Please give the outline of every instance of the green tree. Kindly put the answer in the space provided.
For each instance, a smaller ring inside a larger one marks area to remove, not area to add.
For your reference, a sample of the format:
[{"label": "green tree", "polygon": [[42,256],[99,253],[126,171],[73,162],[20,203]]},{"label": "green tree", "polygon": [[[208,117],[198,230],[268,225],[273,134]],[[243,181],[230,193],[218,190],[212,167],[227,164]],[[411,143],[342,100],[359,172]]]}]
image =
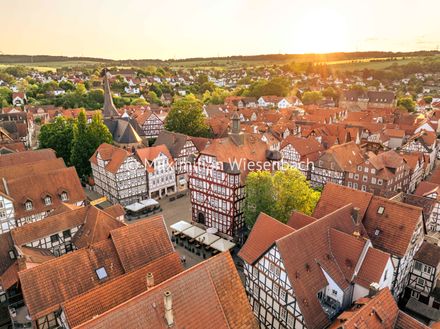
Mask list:
[{"label": "green tree", "polygon": [[131,105],[148,105],[148,102],[143,98],[136,98],[131,101]]},{"label": "green tree", "polygon": [[165,120],[165,128],[170,131],[178,132],[187,135],[199,137],[209,137],[209,128],[205,121],[205,118],[203,114],[202,103],[191,94],[190,94],[178,100],[173,104],[171,109]]},{"label": "green tree", "polygon": [[433,99],[433,97],[431,96],[426,96],[423,98],[424,100],[427,104],[431,104]]},{"label": "green tree", "polygon": [[286,223],[294,210],[310,215],[313,211],[320,197],[320,192],[313,190],[310,186],[305,177],[297,168],[287,167],[272,174],[268,172],[257,171],[249,173],[246,179],[246,184],[245,189],[246,195],[244,211],[245,220],[248,227],[252,227],[260,212],[264,212],[284,223]]},{"label": "green tree", "polygon": [[253,226],[259,214],[262,212],[272,216],[274,215],[274,207],[275,197],[272,174],[267,171],[256,171],[248,174],[246,179],[245,194],[246,195],[244,207],[244,216],[246,224],[249,228]]},{"label": "green tree", "polygon": [[317,104],[318,104],[319,101],[322,100],[322,96],[321,92],[315,91],[306,91],[302,96],[302,101],[304,105]]},{"label": "green tree", "polygon": [[5,107],[12,103],[12,92],[9,88],[5,87],[0,87],[0,107]]},{"label": "green tree", "polygon": [[38,137],[39,141],[39,148],[50,148],[55,151],[57,156],[63,158],[67,166],[71,165],[70,159],[71,155],[71,149],[73,136],[73,132],[74,120],[70,119],[66,119],[61,116],[56,118],[53,122],[45,124],[41,127],[40,133]]},{"label": "green tree", "polygon": [[287,222],[293,210],[299,211],[308,215],[311,215],[320,197],[320,193],[312,189],[307,181],[305,176],[296,168],[289,167],[284,170],[277,171],[273,176],[273,182],[275,193],[275,217],[279,220],[285,223]]},{"label": "green tree", "polygon": [[399,98],[397,102],[397,106],[403,109],[405,109],[409,112],[413,112],[415,109],[415,102],[411,97],[407,96],[408,97],[403,97]]},{"label": "green tree", "polygon": [[71,162],[75,167],[78,174],[80,178],[84,179],[90,173],[89,156],[90,152],[92,148],[90,142],[87,137],[87,119],[84,111],[81,111],[74,126],[73,135],[72,147],[71,152]]}]

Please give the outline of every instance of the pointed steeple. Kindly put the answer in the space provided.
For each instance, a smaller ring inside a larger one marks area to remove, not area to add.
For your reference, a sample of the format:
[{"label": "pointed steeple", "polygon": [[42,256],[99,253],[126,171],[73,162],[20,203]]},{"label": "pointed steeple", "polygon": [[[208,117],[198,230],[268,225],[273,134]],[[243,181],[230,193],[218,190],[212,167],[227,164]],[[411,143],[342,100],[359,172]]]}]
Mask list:
[{"label": "pointed steeple", "polygon": [[104,90],[104,97],[103,116],[104,118],[119,117],[119,115],[113,102],[110,88],[109,84],[108,77],[109,74],[107,69],[103,69],[102,74],[103,78]]},{"label": "pointed steeple", "polygon": [[236,145],[243,145],[244,143],[244,135],[242,131],[241,130],[240,117],[237,111],[235,111],[232,115],[231,117],[232,125],[231,129],[229,133],[229,136],[233,141]]}]

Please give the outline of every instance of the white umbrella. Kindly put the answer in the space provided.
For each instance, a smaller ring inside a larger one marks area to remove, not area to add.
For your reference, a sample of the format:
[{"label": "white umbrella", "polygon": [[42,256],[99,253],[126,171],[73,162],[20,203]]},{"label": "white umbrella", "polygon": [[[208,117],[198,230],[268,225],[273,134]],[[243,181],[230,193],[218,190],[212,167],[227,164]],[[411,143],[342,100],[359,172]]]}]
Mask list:
[{"label": "white umbrella", "polygon": [[131,211],[133,212],[137,212],[145,208],[145,205],[141,204],[142,203],[135,202],[135,203],[128,205],[125,207],[126,209]]},{"label": "white umbrella", "polygon": [[206,231],[196,226],[193,226],[183,231],[182,232],[182,233],[191,238],[195,238],[205,233]]},{"label": "white umbrella", "polygon": [[226,251],[234,247],[235,245],[235,244],[229,241],[222,238],[209,245],[213,248],[222,252],[225,251]]},{"label": "white umbrella", "polygon": [[218,229],[214,227],[209,227],[211,228],[207,228],[206,232],[213,234],[216,234],[218,231]]},{"label": "white umbrella", "polygon": [[182,220],[174,224],[170,225],[170,228],[175,231],[179,232],[179,233],[193,226],[189,223],[185,221]]},{"label": "white umbrella", "polygon": [[219,239],[221,238],[218,236],[207,232],[197,237],[196,240],[204,244],[209,246],[210,245]]},{"label": "white umbrella", "polygon": [[150,206],[152,206],[159,205],[159,204],[156,200],[152,199],[148,199],[140,201],[140,203],[147,207]]}]

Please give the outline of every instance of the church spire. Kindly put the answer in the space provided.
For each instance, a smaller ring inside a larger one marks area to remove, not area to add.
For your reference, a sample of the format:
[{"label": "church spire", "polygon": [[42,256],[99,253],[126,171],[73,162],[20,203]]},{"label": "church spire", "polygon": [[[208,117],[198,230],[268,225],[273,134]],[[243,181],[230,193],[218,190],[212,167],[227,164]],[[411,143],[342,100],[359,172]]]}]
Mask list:
[{"label": "church spire", "polygon": [[102,74],[103,78],[104,90],[104,96],[103,117],[105,118],[118,117],[119,115],[113,102],[110,88],[109,84],[108,77],[109,74],[107,69],[103,69]]}]

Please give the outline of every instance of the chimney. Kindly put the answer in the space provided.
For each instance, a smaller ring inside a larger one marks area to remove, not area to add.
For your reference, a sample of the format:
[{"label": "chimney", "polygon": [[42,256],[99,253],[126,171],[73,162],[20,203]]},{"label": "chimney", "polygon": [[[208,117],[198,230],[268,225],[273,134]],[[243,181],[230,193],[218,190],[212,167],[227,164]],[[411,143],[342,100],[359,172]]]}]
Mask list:
[{"label": "chimney", "polygon": [[148,272],[146,276],[147,288],[149,289],[153,287],[154,285],[154,277],[152,272]]},{"label": "chimney", "polygon": [[373,297],[378,293],[380,288],[378,283],[374,282],[372,282],[369,287],[369,290],[368,297],[372,298]]},{"label": "chimney", "polygon": [[172,295],[170,291],[166,291],[164,294],[164,301],[165,315],[165,319],[168,326],[168,327],[172,327],[174,324],[174,319],[172,307]]}]

